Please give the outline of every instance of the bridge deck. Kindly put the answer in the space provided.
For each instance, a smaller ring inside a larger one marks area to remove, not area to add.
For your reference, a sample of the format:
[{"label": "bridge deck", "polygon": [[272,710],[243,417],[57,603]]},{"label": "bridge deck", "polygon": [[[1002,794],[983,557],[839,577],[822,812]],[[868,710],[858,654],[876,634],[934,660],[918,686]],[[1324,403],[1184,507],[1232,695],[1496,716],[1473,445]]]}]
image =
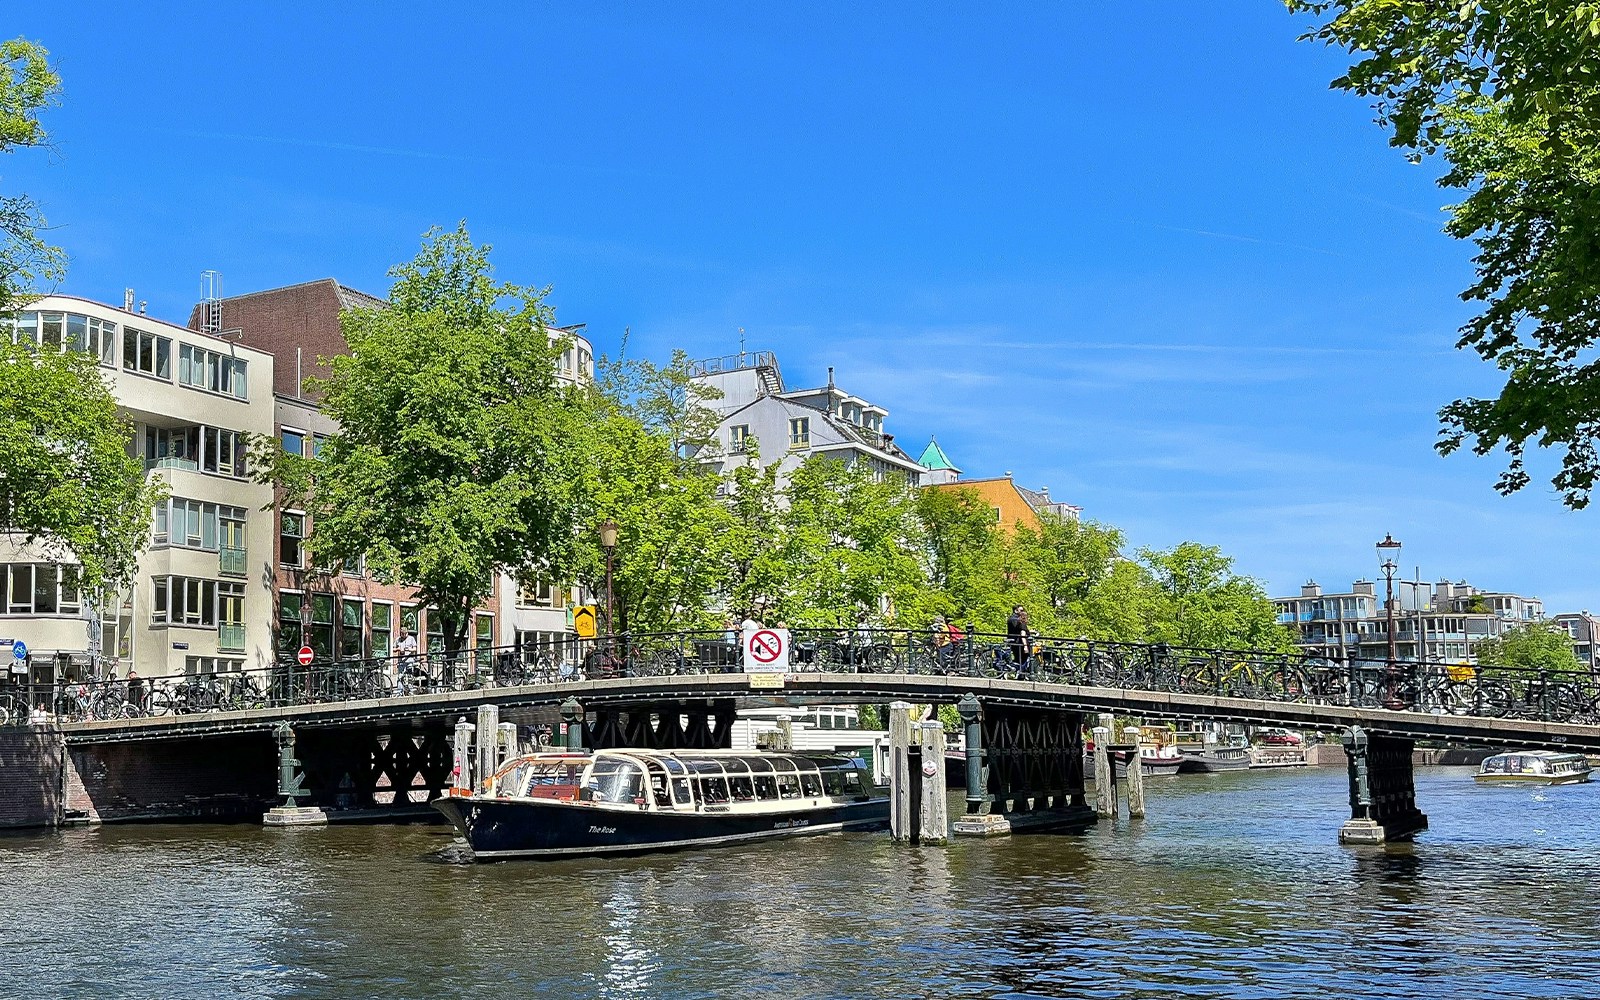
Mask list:
[{"label": "bridge deck", "polygon": [[1080,685],[991,677],[907,673],[803,672],[788,674],[782,692],[752,688],[747,674],[729,673],[613,678],[462,690],[439,693],[167,716],[63,723],[61,728],[69,742],[82,744],[190,737],[218,732],[268,730],[282,720],[300,726],[329,726],[472,715],[479,705],[494,704],[504,708],[553,706],[574,697],[588,708],[709,699],[742,698],[769,705],[774,699],[846,703],[953,702],[969,690],[985,702],[1026,707],[1116,712],[1147,717],[1226,720],[1331,732],[1354,724],[1376,733],[1483,745],[1561,748],[1600,752],[1600,725],[1225,697],[1205,694]]}]

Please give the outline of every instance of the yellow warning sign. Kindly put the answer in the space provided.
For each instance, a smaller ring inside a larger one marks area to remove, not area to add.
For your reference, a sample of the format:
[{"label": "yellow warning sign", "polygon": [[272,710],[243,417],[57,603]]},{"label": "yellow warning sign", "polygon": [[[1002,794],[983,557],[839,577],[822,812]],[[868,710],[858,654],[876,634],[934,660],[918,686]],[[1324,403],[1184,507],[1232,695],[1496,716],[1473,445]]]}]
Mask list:
[{"label": "yellow warning sign", "polygon": [[777,672],[748,673],[750,689],[780,689],[784,688],[785,675]]},{"label": "yellow warning sign", "polygon": [[582,638],[595,638],[598,633],[598,624],[597,605],[582,605],[574,608],[572,618],[572,626],[575,633]]}]

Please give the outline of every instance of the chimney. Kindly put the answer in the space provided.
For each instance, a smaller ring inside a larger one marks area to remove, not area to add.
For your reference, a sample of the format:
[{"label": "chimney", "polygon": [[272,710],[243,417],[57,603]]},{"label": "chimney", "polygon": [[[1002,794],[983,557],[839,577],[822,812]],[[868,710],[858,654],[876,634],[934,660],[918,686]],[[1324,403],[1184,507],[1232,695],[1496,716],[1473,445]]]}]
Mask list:
[{"label": "chimney", "polygon": [[147,301],[141,301],[139,303],[138,313],[142,316],[146,315],[147,305]]},{"label": "chimney", "polygon": [[1009,480],[1013,478],[1013,474],[1011,470],[1006,470],[1004,474],[1005,478]]},{"label": "chimney", "polygon": [[1321,589],[1319,584],[1315,580],[1311,580],[1301,586],[1301,597],[1317,597],[1321,595]]},{"label": "chimney", "polygon": [[830,389],[834,387],[835,383],[834,372],[834,366],[829,366],[827,370],[828,376],[827,384]]},{"label": "chimney", "polygon": [[135,298],[135,292],[133,288],[129,287],[124,290],[123,310],[127,312],[132,312],[134,308]]}]

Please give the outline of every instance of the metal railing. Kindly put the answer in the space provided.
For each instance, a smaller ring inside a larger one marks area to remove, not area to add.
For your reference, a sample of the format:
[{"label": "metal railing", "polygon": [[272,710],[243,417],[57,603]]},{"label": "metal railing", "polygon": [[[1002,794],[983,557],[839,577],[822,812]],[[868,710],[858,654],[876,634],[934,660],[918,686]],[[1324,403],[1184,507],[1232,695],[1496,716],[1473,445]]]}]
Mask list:
[{"label": "metal railing", "polygon": [[221,547],[219,551],[219,574],[226,576],[244,576],[248,573],[247,550],[240,548]]},{"label": "metal railing", "polygon": [[[954,642],[937,640],[928,631],[876,629],[837,630],[793,629],[786,671],[793,673],[913,674],[1015,679],[1056,684],[1224,697],[1262,701],[1600,725],[1600,684],[1590,672],[1545,671],[1375,659],[1328,660],[1304,655],[1102,642],[1070,638],[1038,638],[1025,645],[998,634],[975,634]],[[443,692],[626,677],[742,673],[742,647],[736,632],[705,631],[628,635],[360,659],[342,659],[303,667],[291,660],[247,671],[165,677],[89,679],[40,684],[0,683],[0,725],[42,721],[86,721],[430,695]]]}]

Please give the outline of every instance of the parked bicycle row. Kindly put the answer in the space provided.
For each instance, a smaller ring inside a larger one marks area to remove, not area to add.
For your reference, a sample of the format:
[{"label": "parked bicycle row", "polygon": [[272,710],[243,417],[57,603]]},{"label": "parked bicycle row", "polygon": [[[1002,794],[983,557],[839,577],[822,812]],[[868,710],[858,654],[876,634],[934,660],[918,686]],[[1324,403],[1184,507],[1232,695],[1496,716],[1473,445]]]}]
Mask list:
[{"label": "parked bicycle row", "polygon": [[[1334,662],[1292,655],[1097,642],[1080,639],[1033,639],[1022,645],[1009,636],[976,634],[939,641],[918,630],[843,630],[793,630],[786,670],[794,672],[898,673],[1021,679],[1047,683],[1201,694],[1257,700],[1424,711],[1433,713],[1600,723],[1600,689],[1590,675],[1375,660]],[[420,695],[472,688],[564,683],[593,679],[741,672],[745,667],[738,633],[719,631],[628,636],[340,661],[303,667],[291,661],[239,672],[147,678],[132,675],[35,686],[0,686],[0,725],[43,719],[78,721],[174,715]]]}]

